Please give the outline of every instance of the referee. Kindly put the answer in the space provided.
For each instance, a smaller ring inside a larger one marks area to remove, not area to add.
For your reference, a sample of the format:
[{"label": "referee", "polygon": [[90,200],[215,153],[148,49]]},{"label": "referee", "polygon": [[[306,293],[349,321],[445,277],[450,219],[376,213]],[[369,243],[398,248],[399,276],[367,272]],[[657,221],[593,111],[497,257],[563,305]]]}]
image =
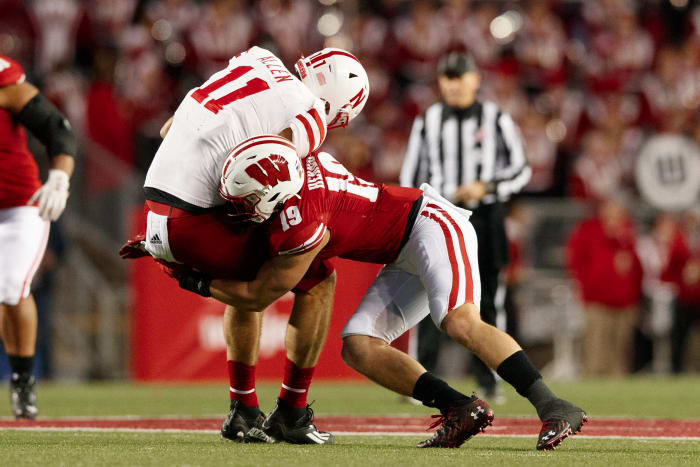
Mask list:
[{"label": "referee", "polygon": [[[510,115],[503,112],[493,102],[481,102],[475,98],[480,82],[480,75],[471,56],[463,53],[450,53],[440,59],[438,66],[438,84],[443,101],[435,103],[414,121],[400,178],[401,186],[417,187],[426,182],[455,204],[474,211],[470,219],[478,237],[478,256],[482,293],[480,308],[482,320],[495,326],[496,317],[495,298],[500,270],[508,263],[508,248],[504,225],[505,203],[511,195],[520,191],[529,182],[531,171],[525,157],[519,132]],[[437,363],[441,334],[429,318],[420,323],[418,330],[418,359],[429,371],[433,371]],[[481,391],[485,397],[493,399],[498,397],[494,373],[474,355],[472,368]]]}]

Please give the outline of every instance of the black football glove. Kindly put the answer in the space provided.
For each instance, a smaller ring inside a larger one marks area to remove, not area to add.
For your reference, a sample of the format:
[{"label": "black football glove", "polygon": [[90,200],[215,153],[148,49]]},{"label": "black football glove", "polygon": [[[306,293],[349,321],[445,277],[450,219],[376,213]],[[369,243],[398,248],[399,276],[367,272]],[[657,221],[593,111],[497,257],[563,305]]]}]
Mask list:
[{"label": "black football glove", "polygon": [[211,279],[209,276],[201,272],[193,270],[188,270],[180,275],[179,276],[178,280],[180,288],[193,292],[204,297],[211,297],[210,287]]}]

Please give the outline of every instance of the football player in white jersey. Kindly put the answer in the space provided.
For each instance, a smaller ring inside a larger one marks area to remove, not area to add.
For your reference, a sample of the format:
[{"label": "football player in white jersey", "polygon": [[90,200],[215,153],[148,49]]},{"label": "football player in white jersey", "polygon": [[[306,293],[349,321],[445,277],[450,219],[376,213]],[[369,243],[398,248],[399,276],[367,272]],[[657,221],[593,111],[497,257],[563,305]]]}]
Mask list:
[{"label": "football player in white jersey", "polygon": [[325,138],[327,129],[344,126],[362,110],[369,93],[369,83],[364,69],[354,56],[339,49],[325,49],[299,61],[296,66],[302,80],[298,79],[289,72],[278,58],[268,51],[258,46],[232,57],[227,68],[212,75],[203,85],[188,92],[169,123],[169,129],[148,170],[145,185],[147,192],[157,190],[163,191],[197,207],[208,208],[225,203],[218,193],[219,178],[226,157],[237,144],[251,137],[267,134],[281,134],[292,142],[301,158],[318,148]]},{"label": "football player in white jersey", "polygon": [[[253,47],[231,58],[227,68],[216,73],[200,86],[188,92],[173,116],[162,129],[163,140],[148,171],[145,183],[147,221],[145,239],[128,242],[120,253],[126,258],[142,256],[137,247],[142,244],[146,252],[155,258],[173,263],[182,263],[217,277],[225,276],[243,279],[267,259],[263,236],[253,229],[237,231],[227,224],[232,214],[218,191],[223,164],[230,153],[241,142],[255,136],[274,134],[288,139],[301,159],[321,145],[328,129],[343,127],[362,110],[368,97],[369,85],[365,70],[353,55],[343,50],[327,48],[299,60],[295,66],[301,80],[291,74],[277,57],[265,49]],[[335,281],[332,268],[328,262],[318,262],[299,285],[286,336],[287,356],[282,387],[276,410],[276,419],[281,421],[282,440],[293,443],[324,444],[333,442],[333,435],[316,430],[306,399],[313,372],[327,333]],[[240,441],[271,440],[259,429],[265,417],[258,407],[254,378],[261,325],[261,313],[238,312],[229,305],[225,311],[224,322],[230,383],[231,409],[220,430],[225,438]]]}]

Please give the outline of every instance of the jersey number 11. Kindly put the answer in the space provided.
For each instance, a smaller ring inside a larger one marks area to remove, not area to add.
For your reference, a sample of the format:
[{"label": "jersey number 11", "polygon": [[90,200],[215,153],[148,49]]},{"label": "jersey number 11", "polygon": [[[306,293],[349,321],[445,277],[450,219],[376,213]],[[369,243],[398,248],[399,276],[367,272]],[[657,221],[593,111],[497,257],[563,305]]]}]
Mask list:
[{"label": "jersey number 11", "polygon": [[[248,81],[245,85],[234,90],[217,99],[210,99],[203,106],[215,114],[217,114],[226,105],[240,99],[260,92],[269,89],[268,83],[262,79],[257,77]],[[212,82],[206,86],[197,89],[192,93],[192,97],[200,103],[201,103],[210,97],[210,93],[235,80],[241,77],[254,68],[251,66],[239,66],[232,69],[224,76]]]}]

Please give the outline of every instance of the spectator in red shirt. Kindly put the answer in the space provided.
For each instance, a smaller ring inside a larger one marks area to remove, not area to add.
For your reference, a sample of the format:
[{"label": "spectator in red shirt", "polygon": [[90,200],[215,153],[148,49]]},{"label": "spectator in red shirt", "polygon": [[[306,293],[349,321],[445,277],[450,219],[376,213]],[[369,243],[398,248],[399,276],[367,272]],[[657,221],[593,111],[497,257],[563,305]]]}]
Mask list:
[{"label": "spectator in red shirt", "polygon": [[628,373],[634,327],[637,317],[637,308],[641,295],[642,269],[640,261],[635,251],[636,235],[634,227],[621,198],[610,197],[601,203],[596,216],[582,223],[576,228],[567,245],[568,263],[572,275],[578,283],[585,313],[585,328],[583,348],[585,375],[590,376],[620,376]]},{"label": "spectator in red shirt", "polygon": [[133,166],[132,128],[123,113],[123,104],[117,94],[114,83],[114,68],[116,56],[111,49],[99,49],[95,56],[95,76],[88,89],[86,110],[87,134],[90,142],[86,156],[85,170],[88,175],[88,186],[93,194],[101,194],[121,185]]},{"label": "spectator in red shirt", "polygon": [[676,300],[674,305],[671,335],[671,365],[673,373],[680,373],[684,370],[686,349],[689,332],[692,326],[700,324],[700,212],[691,212],[686,216],[684,233],[678,232],[673,242],[669,256],[668,265],[661,278],[676,285]]}]

